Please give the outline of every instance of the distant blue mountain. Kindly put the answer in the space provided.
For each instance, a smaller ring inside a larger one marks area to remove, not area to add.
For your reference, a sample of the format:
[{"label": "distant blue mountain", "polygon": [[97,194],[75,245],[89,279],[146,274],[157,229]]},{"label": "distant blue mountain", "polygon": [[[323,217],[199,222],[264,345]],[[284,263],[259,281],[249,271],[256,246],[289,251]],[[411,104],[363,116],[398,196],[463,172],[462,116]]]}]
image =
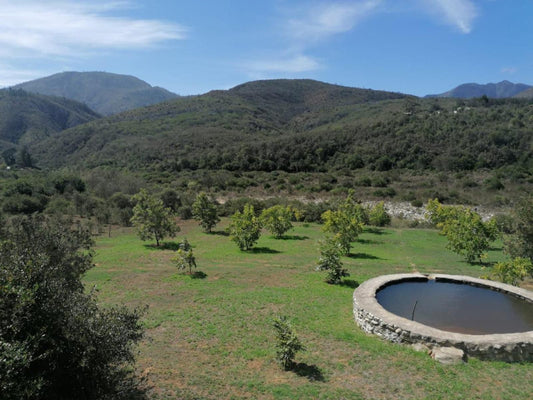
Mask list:
[{"label": "distant blue mountain", "polygon": [[425,97],[441,97],[464,98],[469,98],[480,97],[484,95],[490,98],[504,98],[513,97],[533,87],[532,86],[520,83],[516,84],[505,80],[498,83],[479,84],[475,83],[468,83],[460,85],[453,89],[441,94],[429,95]]}]

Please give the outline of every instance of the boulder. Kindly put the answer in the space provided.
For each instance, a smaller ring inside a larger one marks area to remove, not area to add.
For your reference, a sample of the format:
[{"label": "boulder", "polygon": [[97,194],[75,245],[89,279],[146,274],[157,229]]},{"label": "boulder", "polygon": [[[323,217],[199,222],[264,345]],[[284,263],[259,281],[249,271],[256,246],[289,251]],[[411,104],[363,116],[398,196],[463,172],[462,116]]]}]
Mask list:
[{"label": "boulder", "polygon": [[464,362],[466,358],[463,350],[453,347],[435,347],[431,350],[430,354],[432,358],[441,363],[447,365],[453,365],[458,364]]}]

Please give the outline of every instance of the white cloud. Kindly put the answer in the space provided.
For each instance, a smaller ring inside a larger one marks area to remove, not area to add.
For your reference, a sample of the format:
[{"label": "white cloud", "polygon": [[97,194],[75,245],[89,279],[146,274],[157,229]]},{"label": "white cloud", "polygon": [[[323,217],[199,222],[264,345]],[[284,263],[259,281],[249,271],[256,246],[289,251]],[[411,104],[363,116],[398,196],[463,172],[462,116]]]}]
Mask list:
[{"label": "white cloud", "polygon": [[315,6],[305,10],[304,15],[294,18],[290,18],[287,24],[287,29],[290,39],[310,43],[325,39],[332,35],[346,32],[351,30],[355,25],[374,11],[381,2],[381,0],[367,0],[365,1],[328,3]]},{"label": "white cloud", "polygon": [[519,70],[515,67],[505,67],[501,69],[501,72],[505,74],[514,74]]},{"label": "white cloud", "polygon": [[443,19],[445,23],[453,26],[461,32],[467,34],[471,32],[473,25],[473,20],[477,17],[478,13],[477,9],[471,0],[425,0],[431,12]]},{"label": "white cloud", "polygon": [[122,9],[130,3],[123,2],[106,2],[78,3],[61,0],[54,0],[45,2],[32,0],[27,1],[23,0],[16,1],[0,0],[0,44],[4,58],[47,56],[71,56],[106,49],[134,49],[145,48],[169,40],[185,39],[186,29],[180,25],[154,20],[149,20],[112,16],[108,13]]},{"label": "white cloud", "polygon": [[312,58],[302,54],[292,56],[266,60],[257,60],[248,62],[244,64],[247,69],[254,74],[275,73],[299,73],[311,71],[320,68],[320,64]]}]

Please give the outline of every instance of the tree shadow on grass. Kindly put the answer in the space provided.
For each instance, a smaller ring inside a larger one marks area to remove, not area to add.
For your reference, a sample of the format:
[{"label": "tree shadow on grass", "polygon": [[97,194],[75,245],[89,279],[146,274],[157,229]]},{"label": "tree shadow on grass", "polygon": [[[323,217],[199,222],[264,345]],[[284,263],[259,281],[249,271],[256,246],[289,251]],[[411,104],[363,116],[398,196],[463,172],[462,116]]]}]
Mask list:
[{"label": "tree shadow on grass", "polygon": [[211,231],[210,234],[215,235],[223,236],[228,237],[229,235],[229,233],[223,230],[218,230],[220,231]]},{"label": "tree shadow on grass", "polygon": [[383,242],[370,239],[363,239],[359,238],[355,241],[358,243],[365,244],[380,244]]},{"label": "tree shadow on grass", "polygon": [[352,279],[343,279],[339,284],[339,286],[348,287],[354,289],[358,287],[359,285],[360,284],[356,281]]},{"label": "tree shadow on grass", "polygon": [[469,262],[465,260],[463,262],[471,266],[478,266],[487,268],[491,268],[497,263],[494,261],[477,261]]},{"label": "tree shadow on grass", "polygon": [[503,249],[503,247],[500,247],[492,246],[488,248],[488,251],[502,251]]},{"label": "tree shadow on grass", "polygon": [[179,248],[179,243],[173,242],[164,242],[159,245],[161,246],[156,246],[156,244],[144,244],[144,247],[150,250],[170,250],[177,251]]},{"label": "tree shadow on grass", "polygon": [[190,275],[192,279],[205,279],[207,276],[207,274],[202,271],[196,271]]},{"label": "tree shadow on grass", "polygon": [[374,227],[366,227],[364,230],[365,233],[369,233],[379,235],[386,235],[391,233],[386,231],[382,228]]},{"label": "tree shadow on grass", "polygon": [[347,255],[349,258],[358,259],[377,260],[381,260],[381,258],[370,254],[364,253],[351,253]]},{"label": "tree shadow on grass", "polygon": [[324,382],[325,380],[321,370],[315,365],[309,365],[305,363],[296,363],[291,370],[299,376],[306,377],[310,381],[315,381]]},{"label": "tree shadow on grass", "polygon": [[255,247],[247,251],[250,253],[259,254],[277,254],[281,253],[280,251],[266,247]]},{"label": "tree shadow on grass", "polygon": [[306,240],[310,238],[308,236],[292,235],[284,235],[280,237],[279,240]]}]

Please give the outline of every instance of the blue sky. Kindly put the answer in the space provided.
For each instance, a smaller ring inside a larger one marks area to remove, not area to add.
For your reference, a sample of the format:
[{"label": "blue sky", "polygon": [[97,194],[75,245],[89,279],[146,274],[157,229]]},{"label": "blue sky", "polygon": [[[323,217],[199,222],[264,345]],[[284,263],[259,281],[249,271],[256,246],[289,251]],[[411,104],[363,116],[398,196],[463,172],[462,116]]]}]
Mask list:
[{"label": "blue sky", "polygon": [[137,0],[122,1],[106,0],[84,1],[49,0],[0,0],[0,88],[62,71],[104,71],[137,76],[153,85],[161,86],[182,95],[205,93],[213,89],[226,89],[250,80],[280,78],[307,78],[349,86],[395,91],[419,95],[444,92],[462,83],[471,82],[485,83],[506,80],[533,85],[533,0],[355,0],[349,1],[247,0],[199,0],[195,1]]}]

